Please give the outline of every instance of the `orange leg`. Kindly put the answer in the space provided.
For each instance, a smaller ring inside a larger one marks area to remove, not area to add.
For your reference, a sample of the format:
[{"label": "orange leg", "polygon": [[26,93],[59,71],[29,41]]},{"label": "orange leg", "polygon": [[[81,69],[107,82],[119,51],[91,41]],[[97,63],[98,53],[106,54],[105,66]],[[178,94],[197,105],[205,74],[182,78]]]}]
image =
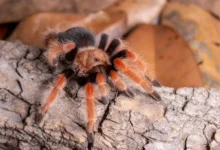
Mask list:
[{"label": "orange leg", "polygon": [[147,92],[153,97],[158,100],[160,100],[160,96],[153,90],[151,86],[148,85],[151,85],[151,82],[149,81],[137,74],[133,71],[129,69],[128,68],[126,65],[121,59],[118,58],[114,60],[114,64],[115,68],[123,73],[127,76],[132,80],[138,84],[142,86],[142,88],[144,88],[146,92]]},{"label": "orange leg", "polygon": [[106,83],[105,78],[102,74],[98,73],[100,74],[97,74],[96,79],[97,84],[98,84],[100,92],[102,96],[102,101],[105,105],[107,103],[107,99],[106,98],[108,93],[108,89],[106,87]]},{"label": "orange leg", "polygon": [[61,43],[56,40],[51,41],[48,45],[48,53],[47,58],[50,64],[53,65],[55,64],[56,58],[60,55],[70,52],[71,50],[75,48],[76,44],[75,46],[75,43],[71,42],[65,43]]},{"label": "orange leg", "polygon": [[40,113],[37,119],[37,121],[40,121],[43,117],[44,115],[48,110],[51,105],[56,99],[56,96],[57,98],[59,92],[63,89],[66,84],[66,80],[67,80],[64,74],[63,74],[59,75],[59,76],[55,84],[55,87],[54,88],[47,99],[46,103],[45,103],[41,109]]},{"label": "orange leg", "polygon": [[85,87],[85,91],[87,104],[87,112],[88,124],[87,128],[88,134],[88,138],[89,140],[93,140],[93,129],[95,120],[94,99],[94,88],[92,83],[87,83]]},{"label": "orange leg", "polygon": [[154,86],[161,86],[159,82],[155,80],[154,72],[152,71],[150,71],[152,70],[148,68],[146,63],[139,58],[138,57],[136,54],[131,51],[127,50],[126,55],[134,64],[136,64],[137,67],[143,72],[144,72],[145,75],[148,80],[151,81]]},{"label": "orange leg", "polygon": [[127,88],[126,84],[123,82],[122,81],[118,75],[117,72],[112,70],[110,73],[110,74],[112,81],[117,88],[121,91],[123,91],[127,96],[132,97],[133,97],[133,95]]}]

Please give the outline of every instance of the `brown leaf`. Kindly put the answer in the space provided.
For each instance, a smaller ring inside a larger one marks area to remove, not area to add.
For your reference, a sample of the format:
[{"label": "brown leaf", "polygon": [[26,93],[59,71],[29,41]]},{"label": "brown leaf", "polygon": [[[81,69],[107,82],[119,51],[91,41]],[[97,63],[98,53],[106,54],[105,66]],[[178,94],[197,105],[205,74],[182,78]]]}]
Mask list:
[{"label": "brown leaf", "polygon": [[184,36],[185,40],[186,40],[193,51],[200,68],[202,73],[203,78],[207,87],[212,87],[219,88],[220,82],[220,46],[219,48],[220,38],[219,21],[210,14],[204,10],[194,5],[185,5],[178,3],[169,3],[162,14],[162,24],[167,25],[175,29]]},{"label": "brown leaf", "polygon": [[134,51],[140,53],[143,58],[154,68],[156,77],[163,85],[177,88],[180,87],[196,87],[203,86],[203,82],[197,65],[193,54],[187,44],[181,36],[169,27],[156,25],[148,25],[142,24],[132,31],[126,39],[127,39]]}]

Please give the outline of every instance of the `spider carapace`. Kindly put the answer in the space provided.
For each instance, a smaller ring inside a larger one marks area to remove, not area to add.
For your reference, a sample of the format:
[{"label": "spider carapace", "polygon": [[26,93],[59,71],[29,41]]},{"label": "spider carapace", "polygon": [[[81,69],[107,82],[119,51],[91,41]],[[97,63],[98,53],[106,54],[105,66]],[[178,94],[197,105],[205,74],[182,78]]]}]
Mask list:
[{"label": "spider carapace", "polygon": [[108,34],[102,34],[98,47],[95,46],[95,38],[93,33],[87,29],[82,27],[74,27],[64,32],[52,33],[48,34],[47,39],[46,37],[47,52],[46,56],[48,61],[51,66],[55,66],[60,63],[64,66],[63,72],[58,76],[53,89],[45,103],[40,110],[40,118],[42,118],[56,98],[59,93],[65,86],[69,78],[73,77],[80,86],[85,86],[85,96],[86,98],[88,123],[87,127],[88,139],[93,139],[93,128],[95,120],[94,103],[94,86],[96,85],[101,94],[103,103],[109,102],[107,98],[109,93],[107,86],[111,86],[121,92],[130,97],[134,95],[129,89],[128,85],[122,80],[119,73],[124,75],[137,85],[141,87],[156,100],[160,100],[160,96],[152,89],[152,85],[160,86],[159,82],[157,82],[151,74],[149,69],[144,61],[139,58],[139,56],[125,47],[121,49],[123,42],[119,39],[114,39],[108,44]]}]

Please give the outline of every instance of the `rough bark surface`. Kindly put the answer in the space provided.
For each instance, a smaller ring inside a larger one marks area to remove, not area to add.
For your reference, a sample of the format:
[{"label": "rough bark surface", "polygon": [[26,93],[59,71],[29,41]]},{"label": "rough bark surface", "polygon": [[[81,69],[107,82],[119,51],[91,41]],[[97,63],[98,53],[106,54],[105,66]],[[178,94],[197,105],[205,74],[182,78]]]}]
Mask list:
[{"label": "rough bark surface", "polygon": [[[183,88],[176,90],[164,87],[156,89],[163,99],[159,102],[155,101],[150,97],[142,92],[141,88],[132,86],[136,95],[132,100],[113,90],[108,98],[111,99],[107,105],[103,105],[98,101],[96,101],[96,113],[97,119],[95,127],[95,149],[101,149],[105,150],[109,149],[132,150],[140,149],[153,150],[215,150],[220,149],[220,102],[220,92],[214,89],[194,88]],[[42,50],[16,43],[0,41],[0,125],[0,149],[36,149],[34,150],[42,149],[87,149],[87,136],[85,131],[87,122],[86,115],[86,109],[84,95],[84,88],[75,86],[70,80],[68,87],[60,94],[58,99],[51,108],[40,125],[36,125],[34,120],[39,103],[43,104],[52,87],[54,79],[57,73],[52,74],[42,59]],[[98,91],[95,99],[101,99]]]}]

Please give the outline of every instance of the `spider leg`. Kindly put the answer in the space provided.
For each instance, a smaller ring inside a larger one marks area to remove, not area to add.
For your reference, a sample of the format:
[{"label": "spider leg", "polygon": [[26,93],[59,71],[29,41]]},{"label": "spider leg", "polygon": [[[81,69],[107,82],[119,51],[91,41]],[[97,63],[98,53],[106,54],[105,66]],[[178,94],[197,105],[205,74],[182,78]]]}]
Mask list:
[{"label": "spider leg", "polygon": [[150,68],[149,70],[149,67],[147,67],[146,63],[139,58],[138,57],[136,54],[128,50],[121,50],[121,51],[117,53],[111,58],[111,62],[112,62],[117,58],[121,58],[119,57],[125,58],[129,58],[132,62],[133,63],[143,72],[144,72],[146,78],[150,81],[152,85],[159,87],[162,85],[156,80],[155,81],[155,77]]},{"label": "spider leg", "polygon": [[74,44],[76,43],[72,42],[61,43],[56,39],[50,39],[52,40],[48,41],[48,52],[46,58],[47,56],[48,62],[52,65],[54,65],[58,56],[64,54],[68,53],[69,52],[73,49],[74,49],[76,45]]},{"label": "spider leg", "polygon": [[138,57],[136,54],[129,50],[127,50],[126,55],[132,62],[136,64],[136,66],[138,66],[141,71],[144,72],[146,78],[150,81],[151,81],[151,83],[155,86],[161,87],[160,86],[162,85],[156,80],[155,79],[154,73],[151,73],[153,72],[149,70],[146,64],[146,63],[139,58]]},{"label": "spider leg", "polygon": [[115,50],[119,47],[121,42],[120,41],[119,39],[113,39],[109,46],[108,47],[106,51],[109,56],[111,56]]},{"label": "spider leg", "polygon": [[129,97],[133,97],[134,96],[132,92],[129,90],[128,89],[126,85],[120,78],[118,75],[119,74],[115,71],[111,70],[110,72],[110,76],[112,81],[117,88],[124,93]]},{"label": "spider leg", "polygon": [[37,122],[40,122],[44,116],[45,114],[48,110],[51,105],[56,99],[56,98],[61,90],[63,89],[66,84],[67,79],[66,78],[64,74],[62,74],[58,76],[57,80],[53,89],[46,101],[46,102],[41,109],[39,114],[38,115],[36,119]]},{"label": "spider leg", "polygon": [[106,50],[105,49],[108,39],[108,35],[106,34],[102,34],[101,37],[100,42],[98,48],[102,50]]},{"label": "spider leg", "polygon": [[96,75],[96,81],[99,87],[100,92],[102,96],[102,100],[103,104],[107,104],[108,100],[107,102],[107,96],[109,91],[108,90],[106,86],[106,83],[104,75],[103,75],[99,73]]},{"label": "spider leg", "polygon": [[114,65],[116,69],[120,71],[130,78],[132,80],[138,84],[143,88],[144,88],[146,92],[148,92],[151,96],[157,100],[161,100],[160,96],[153,90],[151,86],[148,85],[151,85],[151,82],[149,81],[137,74],[133,71],[129,69],[128,68],[124,62],[123,63],[122,59],[116,58],[114,61]]},{"label": "spider leg", "polygon": [[85,86],[86,101],[87,105],[87,112],[88,124],[87,129],[88,139],[90,143],[93,143],[93,131],[95,119],[94,101],[94,87],[92,83],[87,83]]}]

